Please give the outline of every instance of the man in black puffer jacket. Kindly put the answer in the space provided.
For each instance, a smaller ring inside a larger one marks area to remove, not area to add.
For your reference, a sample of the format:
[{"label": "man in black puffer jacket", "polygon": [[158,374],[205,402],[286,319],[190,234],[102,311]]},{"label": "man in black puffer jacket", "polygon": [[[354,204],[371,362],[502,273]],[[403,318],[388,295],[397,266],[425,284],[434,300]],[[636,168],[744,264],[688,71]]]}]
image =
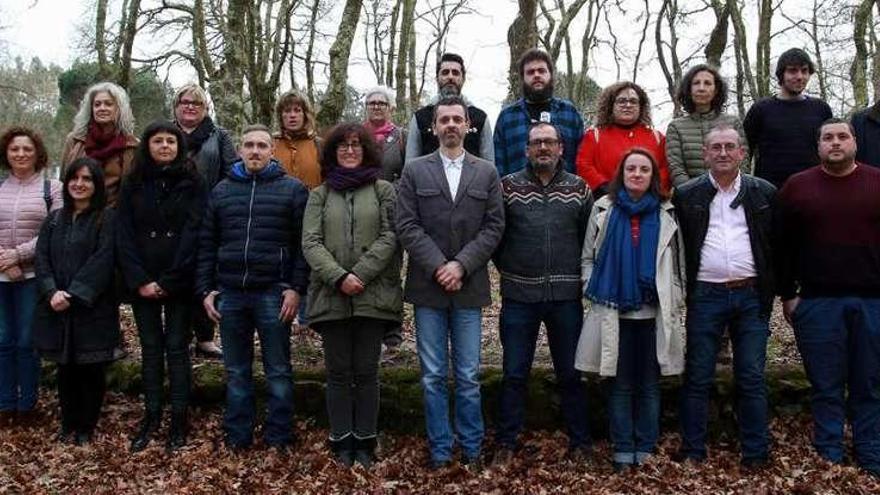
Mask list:
[{"label": "man in black puffer jacket", "polygon": [[265,444],[285,451],[292,442],[293,391],[290,358],[290,325],[308,282],[308,268],[301,251],[302,218],[309,192],[299,180],[288,177],[273,157],[273,142],[269,129],[261,125],[252,125],[244,129],[239,151],[242,159],[234,164],[227,177],[212,190],[201,230],[197,275],[197,289],[209,317],[220,325],[227,379],[227,404],[224,420],[227,446],[235,451],[247,448],[252,442],[255,415],[252,369],[254,327],[259,335],[268,390],[268,414],[263,431]]}]

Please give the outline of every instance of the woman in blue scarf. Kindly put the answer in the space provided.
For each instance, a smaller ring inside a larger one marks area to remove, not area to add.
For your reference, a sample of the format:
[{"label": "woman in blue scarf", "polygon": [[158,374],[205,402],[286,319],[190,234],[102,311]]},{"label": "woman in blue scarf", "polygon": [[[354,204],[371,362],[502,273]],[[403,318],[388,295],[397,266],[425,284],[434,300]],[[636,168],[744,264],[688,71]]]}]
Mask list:
[{"label": "woman in blue scarf", "polygon": [[684,263],[680,236],[671,203],[661,194],[658,165],[647,150],[634,148],[624,155],[609,188],[609,193],[595,203],[588,225],[582,254],[582,279],[585,285],[585,297],[591,301],[578,346],[576,368],[612,378],[609,405],[610,435],[614,450],[613,462],[615,471],[622,472],[644,463],[654,451],[659,434],[660,397],[659,376],[680,374],[683,370],[685,333],[680,317],[683,304]]}]

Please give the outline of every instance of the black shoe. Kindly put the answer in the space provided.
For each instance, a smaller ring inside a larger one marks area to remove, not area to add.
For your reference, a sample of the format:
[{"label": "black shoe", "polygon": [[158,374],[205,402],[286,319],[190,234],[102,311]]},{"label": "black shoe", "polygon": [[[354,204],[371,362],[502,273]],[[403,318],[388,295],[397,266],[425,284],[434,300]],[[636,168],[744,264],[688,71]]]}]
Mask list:
[{"label": "black shoe", "polygon": [[612,462],[612,469],[615,474],[624,474],[629,472],[634,469],[634,465],[629,463]]},{"label": "black shoe", "polygon": [[354,438],[354,461],[361,464],[365,469],[370,469],[376,458],[375,452],[377,445],[377,437],[371,437],[363,439]]},{"label": "black shoe", "polygon": [[482,471],[484,466],[479,454],[473,456],[463,455],[460,462],[463,467],[469,471],[473,473],[478,473]]},{"label": "black shoe", "polygon": [[501,446],[495,450],[492,460],[492,465],[497,466],[502,466],[506,465],[511,462],[515,455],[514,449],[506,446]]},{"label": "black shoe", "polygon": [[62,444],[73,444],[75,440],[75,434],[72,428],[62,426],[61,430],[55,435],[55,441]]},{"label": "black shoe", "polygon": [[141,422],[138,433],[132,439],[130,447],[130,452],[134,453],[144,450],[150,442],[152,435],[159,430],[160,424],[161,413],[155,412],[147,412]]},{"label": "black shoe", "polygon": [[443,460],[431,459],[429,462],[429,469],[435,471],[447,468],[452,464],[451,460]]},{"label": "black shoe", "polygon": [[176,450],[185,446],[187,442],[188,423],[186,410],[181,412],[172,412],[171,422],[167,447],[168,450]]},{"label": "black shoe", "polygon": [[2,410],[0,413],[0,428],[6,428],[11,427],[15,424],[16,410]]},{"label": "black shoe", "polygon": [[93,431],[82,431],[75,434],[74,443],[78,446],[84,446],[92,442],[93,438]]},{"label": "black shoe", "polygon": [[743,458],[740,463],[742,468],[746,470],[760,470],[765,468],[769,466],[770,462],[769,458],[765,457],[753,457],[751,458]]},{"label": "black shoe", "polygon": [[351,433],[342,439],[338,440],[329,440],[330,449],[334,457],[339,463],[348,468],[352,467],[355,461],[354,438]]},{"label": "black shoe", "polygon": [[567,453],[567,456],[570,461],[580,464],[591,464],[593,460],[593,453],[591,445],[581,445],[576,447],[570,447]]},{"label": "black shoe", "polygon": [[672,460],[677,463],[699,465],[705,463],[705,459],[706,458],[687,454],[681,451],[679,451],[674,454],[671,457]]}]

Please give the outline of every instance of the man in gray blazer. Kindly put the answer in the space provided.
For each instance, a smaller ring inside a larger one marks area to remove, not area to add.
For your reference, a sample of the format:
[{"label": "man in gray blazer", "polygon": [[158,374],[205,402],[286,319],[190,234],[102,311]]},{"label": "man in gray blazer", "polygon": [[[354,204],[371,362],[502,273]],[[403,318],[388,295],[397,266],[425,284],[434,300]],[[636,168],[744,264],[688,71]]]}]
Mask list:
[{"label": "man in gray blazer", "polygon": [[462,463],[476,469],[480,467],[480,451],[484,430],[481,408],[479,374],[481,334],[481,308],[491,303],[487,264],[502,236],[504,228],[504,212],[498,175],[493,163],[475,157],[464,151],[463,140],[469,126],[467,106],[459,96],[441,98],[435,107],[433,129],[440,142],[440,147],[436,152],[414,160],[406,165],[399,183],[396,217],[397,236],[410,257],[404,295],[406,301],[414,305],[415,322],[424,393],[426,424],[432,468],[442,468],[451,462],[453,438],[450,428],[447,385],[450,342],[455,380],[455,432],[463,453]]}]

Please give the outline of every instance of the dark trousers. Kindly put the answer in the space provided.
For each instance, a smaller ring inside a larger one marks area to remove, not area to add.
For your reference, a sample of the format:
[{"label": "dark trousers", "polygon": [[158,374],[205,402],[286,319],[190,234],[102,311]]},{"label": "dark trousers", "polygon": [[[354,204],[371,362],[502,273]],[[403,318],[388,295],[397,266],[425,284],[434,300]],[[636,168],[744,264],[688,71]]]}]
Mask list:
[{"label": "dark trousers", "polygon": [[165,368],[165,362],[167,357],[170,392],[169,397],[173,412],[184,412],[187,408],[191,384],[191,366],[188,345],[191,338],[190,330],[192,305],[189,301],[135,298],[132,305],[142,349],[142,373],[145,410],[158,415],[162,409]]},{"label": "dark trousers", "polygon": [[214,340],[215,328],[215,324],[208,316],[201,301],[200,301],[193,305],[192,306],[192,329],[198,343],[199,342],[210,342]]},{"label": "dark trousers", "polygon": [[322,335],[327,379],[326,401],[330,425],[330,440],[339,440],[353,433],[355,437],[362,439],[376,436],[379,405],[379,390],[378,369],[383,335],[388,322],[383,320],[356,317],[347,319],[318,323],[313,326]]},{"label": "dark trousers", "polygon": [[95,428],[99,419],[106,388],[105,377],[106,363],[94,363],[92,364],[63,364],[58,366],[57,383],[61,408],[62,428],[65,432],[91,433]]},{"label": "dark trousers", "polygon": [[858,464],[864,468],[880,469],[880,298],[832,297],[802,298],[793,316],[796,339],[812,389],[811,402],[814,423],[813,444],[820,455],[833,462],[842,462],[844,455],[844,425],[848,415],[852,425],[853,444]]},{"label": "dark trousers", "polygon": [[580,300],[525,303],[505,298],[502,302],[500,325],[500,335],[503,348],[503,374],[498,423],[496,436],[498,443],[513,449],[524,421],[527,384],[534,357],[540,324],[544,321],[560,398],[561,411],[566,425],[571,447],[588,446],[591,442],[588,423],[588,415],[586,391],[580,380],[580,374],[573,366],[582,323],[583,308]]}]

